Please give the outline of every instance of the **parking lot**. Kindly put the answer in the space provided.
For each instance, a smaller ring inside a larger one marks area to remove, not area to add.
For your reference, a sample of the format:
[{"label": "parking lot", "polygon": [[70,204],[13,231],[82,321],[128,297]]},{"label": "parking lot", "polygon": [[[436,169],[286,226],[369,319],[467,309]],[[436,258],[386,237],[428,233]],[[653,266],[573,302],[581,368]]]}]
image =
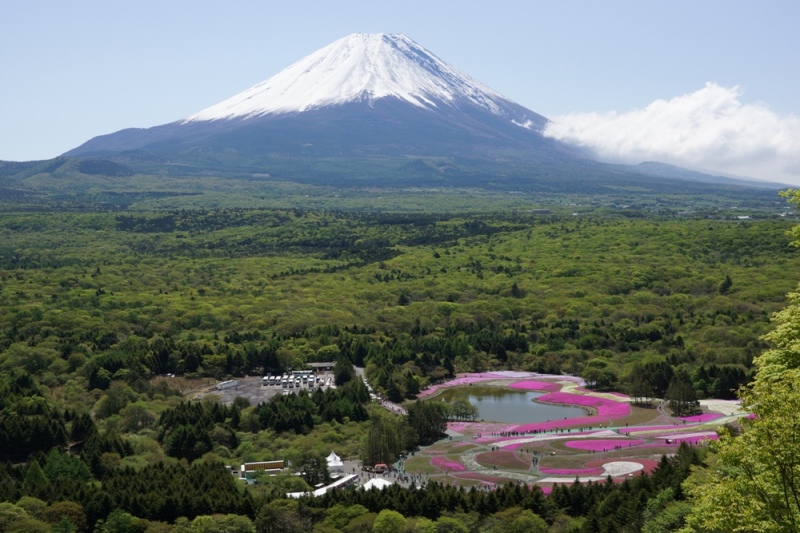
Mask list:
[{"label": "parking lot", "polygon": [[263,385],[263,377],[259,376],[236,378],[238,385],[220,390],[214,388],[210,388],[203,391],[195,396],[196,400],[213,396],[217,396],[224,405],[231,405],[236,397],[245,397],[253,406],[265,402],[277,395],[305,390],[311,392],[317,387],[328,388],[327,383],[332,383],[333,378],[331,373],[322,372],[316,375],[321,379],[321,383],[316,383],[316,378],[313,387],[309,387],[308,384],[302,385],[298,388],[284,389],[281,384],[267,386]]}]

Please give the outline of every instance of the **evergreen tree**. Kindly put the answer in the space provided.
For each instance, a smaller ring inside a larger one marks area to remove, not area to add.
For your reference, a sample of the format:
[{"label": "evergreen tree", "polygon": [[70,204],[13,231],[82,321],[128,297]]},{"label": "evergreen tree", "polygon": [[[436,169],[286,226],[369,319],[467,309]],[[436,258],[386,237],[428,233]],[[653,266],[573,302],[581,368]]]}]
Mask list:
[{"label": "evergreen tree", "polygon": [[41,466],[37,460],[33,459],[28,464],[22,484],[22,490],[24,494],[45,499],[49,493],[50,487],[50,482]]},{"label": "evergreen tree", "polygon": [[88,413],[84,413],[77,416],[73,422],[70,432],[70,440],[73,442],[80,442],[85,440],[97,433],[96,427],[91,417]]},{"label": "evergreen tree", "polygon": [[334,383],[338,386],[342,386],[356,377],[354,368],[351,362],[347,357],[340,355],[337,359],[334,368]]},{"label": "evergreen tree", "polygon": [[447,423],[448,411],[446,405],[441,402],[435,401],[417,401],[408,408],[408,423],[415,432],[421,444],[431,444],[443,436],[447,428]]},{"label": "evergreen tree", "polygon": [[693,385],[691,378],[687,372],[683,370],[678,370],[671,380],[665,397],[674,415],[680,417],[696,414],[699,410],[699,403]]},{"label": "evergreen tree", "polygon": [[719,284],[718,291],[721,294],[728,294],[732,285],[732,281],[729,275],[726,275],[725,279]]}]

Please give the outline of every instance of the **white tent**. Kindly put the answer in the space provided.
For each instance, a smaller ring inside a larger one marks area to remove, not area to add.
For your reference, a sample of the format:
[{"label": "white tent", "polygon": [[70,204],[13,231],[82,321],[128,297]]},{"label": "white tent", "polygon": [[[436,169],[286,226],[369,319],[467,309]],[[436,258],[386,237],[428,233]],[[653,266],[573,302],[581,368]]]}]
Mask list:
[{"label": "white tent", "polygon": [[330,455],[326,459],[329,472],[338,471],[343,471],[343,463],[339,456],[338,456],[332,451]]},{"label": "white tent", "polygon": [[394,483],[390,481],[382,478],[373,478],[366,482],[362,487],[366,490],[373,489],[373,488],[382,490],[384,488],[393,484]]}]

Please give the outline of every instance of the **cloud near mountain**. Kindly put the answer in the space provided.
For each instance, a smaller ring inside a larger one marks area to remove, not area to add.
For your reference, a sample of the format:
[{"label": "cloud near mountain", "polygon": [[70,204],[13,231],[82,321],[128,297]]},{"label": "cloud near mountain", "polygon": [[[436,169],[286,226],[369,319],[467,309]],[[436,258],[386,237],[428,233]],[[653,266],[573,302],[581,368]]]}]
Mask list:
[{"label": "cloud near mountain", "polygon": [[780,116],[761,103],[743,104],[739,87],[728,88],[708,82],[703,89],[667,100],[657,100],[642,109],[635,109],[627,112],[577,113],[554,117],[543,133],[547,136],[592,149],[601,157],[633,163],[654,160],[726,173],[800,185],[800,116]]}]

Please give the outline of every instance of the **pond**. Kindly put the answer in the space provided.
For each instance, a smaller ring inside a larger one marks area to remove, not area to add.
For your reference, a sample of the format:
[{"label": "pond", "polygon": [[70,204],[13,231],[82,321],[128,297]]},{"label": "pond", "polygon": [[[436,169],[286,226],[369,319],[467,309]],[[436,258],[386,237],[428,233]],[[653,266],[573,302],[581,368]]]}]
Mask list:
[{"label": "pond", "polygon": [[435,398],[439,401],[451,402],[458,398],[464,398],[479,409],[478,420],[513,423],[520,424],[586,416],[587,412],[584,408],[540,403],[533,400],[547,393],[515,390],[507,388],[469,385],[468,386],[445,389]]}]

